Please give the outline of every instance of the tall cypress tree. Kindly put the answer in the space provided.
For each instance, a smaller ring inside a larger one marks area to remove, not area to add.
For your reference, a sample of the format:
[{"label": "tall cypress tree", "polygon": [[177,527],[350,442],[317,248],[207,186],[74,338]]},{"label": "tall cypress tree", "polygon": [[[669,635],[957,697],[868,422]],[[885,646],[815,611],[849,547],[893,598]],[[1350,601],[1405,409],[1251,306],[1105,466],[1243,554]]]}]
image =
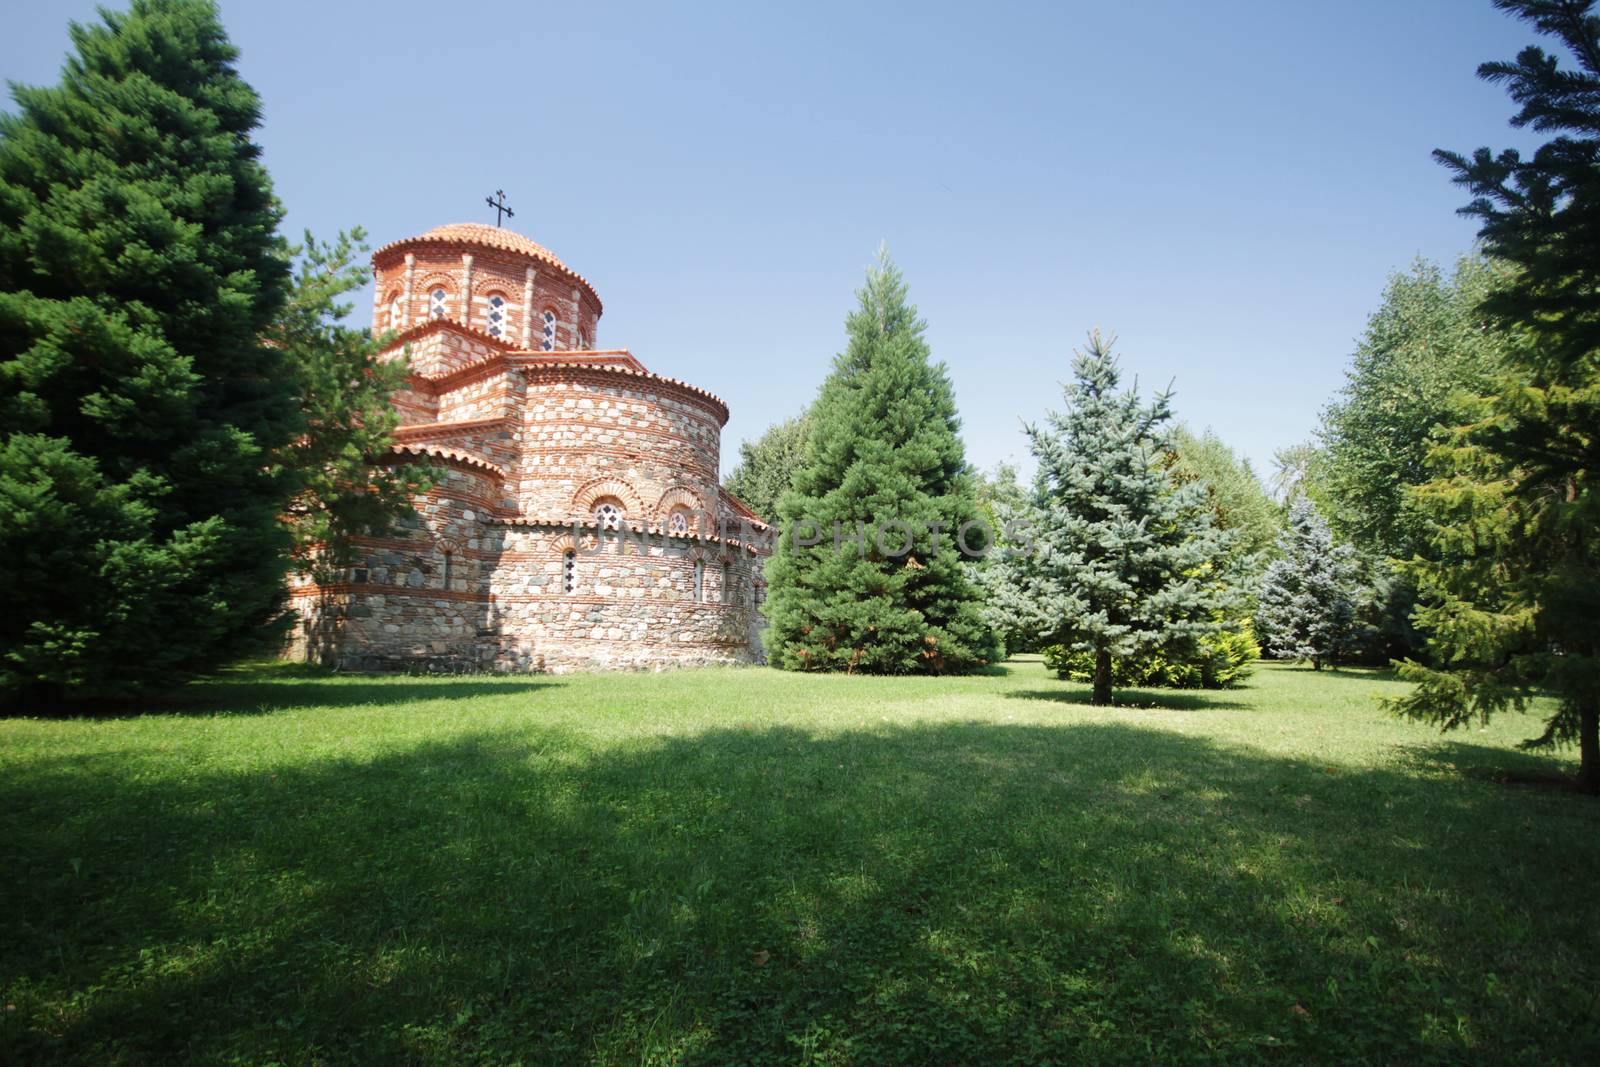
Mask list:
[{"label": "tall cypress tree", "polygon": [[251,135],[260,117],[259,97],[235,72],[236,52],[207,0],[135,0],[128,12],[71,28],[74,48],[55,87],[13,89],[18,112],[0,117],[0,559],[0,689],[83,694],[122,692],[181,679],[249,648],[279,609],[288,535],[278,516],[286,501],[285,478],[273,459],[295,428],[294,385],[282,354],[262,341],[285,296],[288,268],[277,229],[280,213]]},{"label": "tall cypress tree", "polygon": [[[998,642],[979,614],[979,596],[957,542],[965,526],[978,520],[973,482],[959,437],[953,388],[943,365],[932,362],[924,331],[899,270],[882,251],[859,294],[859,307],[847,318],[848,348],[837,359],[812,411],[806,462],[778,506],[784,530],[769,568],[768,648],[772,663],[784,668],[895,673],[956,671],[987,663],[998,654]],[[982,537],[968,528],[971,546],[981,545]]]},{"label": "tall cypress tree", "polygon": [[1007,562],[1013,579],[1001,586],[1018,626],[1042,644],[1061,644],[1094,655],[1093,704],[1112,702],[1113,662],[1160,649],[1178,658],[1193,654],[1201,637],[1217,631],[1233,597],[1225,560],[1234,536],[1214,526],[1203,480],[1175,486],[1171,472],[1170,396],[1163,393],[1144,406],[1135,390],[1119,392],[1120,372],[1109,341],[1095,333],[1073,363],[1074,381],[1065,387],[1066,411],[1048,415],[1046,425],[1026,429],[1037,461],[1032,545]]}]

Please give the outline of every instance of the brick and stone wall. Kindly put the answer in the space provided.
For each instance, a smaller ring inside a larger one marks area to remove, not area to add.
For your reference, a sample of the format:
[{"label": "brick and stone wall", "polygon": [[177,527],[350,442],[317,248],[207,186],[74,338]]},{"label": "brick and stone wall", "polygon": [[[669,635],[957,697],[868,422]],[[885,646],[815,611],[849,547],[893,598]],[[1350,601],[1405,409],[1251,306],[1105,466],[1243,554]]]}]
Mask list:
[{"label": "brick and stone wall", "polygon": [[[374,258],[379,293],[374,330],[401,329],[392,353],[409,347],[412,381],[395,399],[401,418],[395,462],[431,462],[442,476],[393,530],[359,541],[353,566],[325,585],[302,581],[290,589],[300,620],[290,653],[355,669],[496,670],[507,671],[636,668],[759,661],[764,591],[762,547],[738,541],[752,519],[719,491],[720,434],[728,413],[720,399],[693,386],[652,374],[624,350],[569,350],[592,339],[601,308],[591,287],[542,248],[519,236],[487,227],[446,227],[385,247]],[[428,317],[428,287],[448,283],[474,300],[467,322]],[[555,351],[546,351],[529,321],[532,345],[522,344],[522,312],[549,305],[561,316]],[[487,298],[495,293],[507,297],[500,337],[486,331]],[[595,516],[601,505],[620,513],[620,529],[604,530]]]}]

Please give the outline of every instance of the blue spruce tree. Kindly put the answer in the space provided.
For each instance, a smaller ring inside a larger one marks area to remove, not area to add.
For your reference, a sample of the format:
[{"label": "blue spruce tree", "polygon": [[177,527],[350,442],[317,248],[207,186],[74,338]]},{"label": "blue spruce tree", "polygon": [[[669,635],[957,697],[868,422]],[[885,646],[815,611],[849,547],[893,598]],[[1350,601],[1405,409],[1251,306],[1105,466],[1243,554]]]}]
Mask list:
[{"label": "blue spruce tree", "polygon": [[1026,428],[1038,468],[1032,501],[1032,540],[1007,561],[1008,580],[996,586],[1008,615],[1040,644],[1057,644],[1094,656],[1093,704],[1112,703],[1113,662],[1160,650],[1177,658],[1194,654],[1199,638],[1216,631],[1232,596],[1226,559],[1232,535],[1213,526],[1204,481],[1175,486],[1170,471],[1170,394],[1163,393],[1146,407],[1135,391],[1119,392],[1120,374],[1111,343],[1095,332],[1073,362],[1074,381],[1064,387],[1066,411],[1047,415],[1045,425]]}]

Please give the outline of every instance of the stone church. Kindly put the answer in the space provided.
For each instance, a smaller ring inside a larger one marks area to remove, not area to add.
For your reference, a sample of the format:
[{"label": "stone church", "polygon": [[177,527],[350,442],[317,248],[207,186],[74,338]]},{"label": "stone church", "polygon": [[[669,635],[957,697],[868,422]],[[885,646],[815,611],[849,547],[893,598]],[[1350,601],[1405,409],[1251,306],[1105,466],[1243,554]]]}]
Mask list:
[{"label": "stone church", "polygon": [[604,306],[593,286],[540,244],[498,226],[457,223],[385,245],[374,252],[375,332],[394,331],[393,358],[409,348],[411,378],[394,400],[401,419],[392,463],[425,462],[440,475],[397,528],[359,540],[354,565],[327,585],[304,579],[290,589],[299,620],[290,653],[354,669],[552,671],[754,661],[759,659],[766,525],[719,485],[720,437],[729,409],[710,391],[651,372],[625,349],[598,348],[595,337]]}]

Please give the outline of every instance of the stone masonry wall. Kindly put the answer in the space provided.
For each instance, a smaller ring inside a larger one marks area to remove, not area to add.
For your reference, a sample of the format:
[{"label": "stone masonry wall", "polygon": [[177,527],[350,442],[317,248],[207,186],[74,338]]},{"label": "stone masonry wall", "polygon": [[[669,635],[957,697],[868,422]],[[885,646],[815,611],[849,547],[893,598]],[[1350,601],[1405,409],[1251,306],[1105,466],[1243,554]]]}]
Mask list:
[{"label": "stone masonry wall", "polygon": [[[474,227],[447,227],[379,251],[375,329],[405,329],[413,380],[394,400],[401,419],[394,462],[428,461],[442,474],[393,530],[357,541],[353,566],[323,586],[300,580],[289,591],[301,618],[290,654],[355,669],[553,671],[758,661],[761,656],[764,557],[749,547],[703,535],[741,528],[719,490],[720,433],[728,413],[720,400],[691,386],[648,373],[627,351],[592,351],[601,308],[588,283],[548,260],[547,251],[516,235],[480,234],[477,243],[429,237]],[[622,529],[610,533],[597,527],[596,507],[612,505],[623,513]],[[556,356],[541,351],[544,309],[556,315]],[[428,292],[436,285],[450,294],[444,317],[431,319]],[[505,302],[498,338],[489,336],[489,300],[498,294]],[[670,527],[680,512],[691,524],[687,535]],[[520,241],[526,255],[490,246]]]}]

